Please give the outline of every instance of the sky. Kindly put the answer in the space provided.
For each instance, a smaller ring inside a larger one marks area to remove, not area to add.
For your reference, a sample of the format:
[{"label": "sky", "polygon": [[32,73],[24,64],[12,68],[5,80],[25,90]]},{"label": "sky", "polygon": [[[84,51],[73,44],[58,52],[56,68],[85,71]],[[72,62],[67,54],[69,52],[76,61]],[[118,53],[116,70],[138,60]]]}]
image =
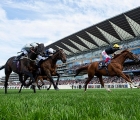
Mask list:
[{"label": "sky", "polygon": [[[16,55],[26,43],[36,42],[40,43],[44,43],[46,46],[52,43],[72,34],[81,30],[89,27],[95,24],[103,21],[107,19],[111,18],[124,12],[125,12],[140,6],[140,0],[126,0],[0,0],[0,66],[4,65],[9,58]],[[0,70],[0,78],[5,75],[4,70]]]}]

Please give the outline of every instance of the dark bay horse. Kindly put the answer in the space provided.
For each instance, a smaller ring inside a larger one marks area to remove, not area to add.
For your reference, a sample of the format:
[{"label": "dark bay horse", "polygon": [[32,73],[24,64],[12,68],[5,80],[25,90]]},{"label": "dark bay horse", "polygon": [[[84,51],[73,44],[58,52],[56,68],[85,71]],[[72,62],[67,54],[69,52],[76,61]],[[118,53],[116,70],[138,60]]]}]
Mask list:
[{"label": "dark bay horse", "polygon": [[19,80],[24,86],[25,84],[25,82],[23,80],[23,75],[27,75],[28,76],[32,79],[33,87],[34,92],[36,92],[35,89],[35,80],[33,74],[33,70],[34,72],[37,68],[36,64],[34,60],[35,60],[38,54],[43,55],[45,50],[44,44],[37,44],[39,45],[35,48],[34,52],[30,52],[28,55],[28,57],[21,59],[19,60],[21,61],[15,61],[16,56],[14,56],[8,59],[5,65],[3,65],[0,69],[0,70],[5,68],[5,83],[4,85],[5,89],[5,93],[7,93],[8,80],[10,75],[12,71],[18,74],[19,76]]},{"label": "dark bay horse", "polygon": [[[60,76],[59,73],[58,74],[56,70],[57,66],[56,64],[58,60],[60,60],[64,63],[66,63],[66,55],[64,51],[62,50],[64,49],[58,49],[54,54],[43,62],[42,61],[41,68],[41,72],[42,70],[41,75],[43,75],[47,76],[47,77],[49,80],[53,85],[56,91],[58,88],[57,86],[58,84]],[[56,86],[54,83],[52,76],[58,76],[56,83]]]},{"label": "dark bay horse", "polygon": [[[59,49],[54,53],[52,53],[54,54],[42,62],[40,66],[41,70],[41,74],[38,75],[41,76],[46,76],[49,81],[53,84],[55,90],[58,90],[58,87],[57,87],[59,80],[60,77],[59,72],[58,74],[56,70],[57,66],[56,64],[58,60],[61,60],[64,64],[66,61],[66,55],[64,51],[62,50],[64,49]],[[53,78],[52,77],[52,76],[58,76],[56,83],[55,85]],[[20,89],[19,91],[20,93],[23,85],[24,84],[22,84]],[[26,78],[27,80],[27,76],[25,76]]]},{"label": "dark bay horse", "polygon": [[116,56],[112,59],[110,64],[108,64],[107,69],[108,70],[104,69],[98,69],[99,63],[100,62],[94,62],[86,66],[81,67],[76,70],[76,72],[75,76],[76,76],[81,72],[86,70],[88,74],[88,78],[85,83],[85,92],[87,88],[87,85],[95,75],[96,76],[98,77],[100,82],[102,86],[106,88],[107,91],[110,91],[110,89],[105,87],[104,84],[102,77],[103,76],[112,76],[110,77],[117,76],[122,77],[124,79],[128,82],[130,83],[130,87],[132,88],[132,84],[134,85],[131,80],[129,76],[130,75],[127,75],[122,72],[123,70],[123,65],[126,59],[131,59],[137,61],[139,61],[138,57],[128,50],[126,50],[122,51],[120,54],[114,55]]}]

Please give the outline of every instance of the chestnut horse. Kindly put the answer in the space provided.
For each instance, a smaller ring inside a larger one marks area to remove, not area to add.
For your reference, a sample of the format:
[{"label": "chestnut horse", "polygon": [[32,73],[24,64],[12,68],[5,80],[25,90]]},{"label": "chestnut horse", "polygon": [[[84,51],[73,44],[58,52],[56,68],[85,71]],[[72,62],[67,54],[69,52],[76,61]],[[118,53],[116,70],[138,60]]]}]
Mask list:
[{"label": "chestnut horse", "polygon": [[14,56],[8,59],[6,63],[6,64],[1,67],[0,66],[0,70],[5,68],[5,83],[4,85],[5,89],[5,93],[7,93],[8,80],[10,75],[12,71],[18,74],[19,76],[19,80],[24,86],[25,84],[25,82],[23,80],[23,75],[27,75],[28,76],[32,79],[33,87],[34,92],[36,92],[35,89],[35,80],[32,72],[36,70],[37,68],[37,66],[34,60],[35,60],[38,54],[43,55],[45,50],[44,44],[40,43],[42,44],[37,44],[39,45],[35,48],[34,52],[30,52],[28,55],[28,57],[23,57],[23,59],[18,60],[20,61],[15,61],[16,56]]},{"label": "chestnut horse", "polygon": [[123,51],[119,54],[115,55],[115,56],[108,65],[106,69],[98,69],[99,63],[98,61],[97,63],[97,61],[90,64],[86,66],[81,67],[76,70],[76,72],[75,76],[76,76],[81,72],[86,70],[88,74],[88,78],[85,83],[85,92],[87,88],[87,84],[91,81],[94,76],[97,76],[98,77],[100,82],[102,86],[106,88],[107,91],[110,91],[110,89],[105,87],[104,84],[102,77],[103,76],[112,76],[110,77],[117,76],[122,77],[124,79],[128,82],[130,83],[130,87],[132,88],[132,82],[129,76],[130,75],[127,75],[122,72],[123,70],[123,65],[126,59],[131,59],[137,61],[139,61],[138,57],[128,50],[125,50]]},{"label": "chestnut horse", "polygon": [[[42,62],[40,66],[41,70],[41,74],[37,75],[40,76],[46,76],[49,81],[53,84],[55,90],[58,90],[58,87],[57,87],[59,80],[60,77],[59,72],[58,74],[56,70],[57,66],[56,64],[58,60],[60,60],[64,63],[66,63],[66,55],[64,51],[62,50],[64,49],[59,49],[54,53],[52,53],[54,54]],[[52,77],[52,76],[58,76],[56,83],[55,85],[53,78]],[[20,93],[23,85],[24,84],[22,84],[19,91]],[[25,76],[26,80],[25,78],[26,81],[28,77],[26,76]],[[37,77],[36,78],[37,80]],[[29,84],[30,86],[30,83]]]}]

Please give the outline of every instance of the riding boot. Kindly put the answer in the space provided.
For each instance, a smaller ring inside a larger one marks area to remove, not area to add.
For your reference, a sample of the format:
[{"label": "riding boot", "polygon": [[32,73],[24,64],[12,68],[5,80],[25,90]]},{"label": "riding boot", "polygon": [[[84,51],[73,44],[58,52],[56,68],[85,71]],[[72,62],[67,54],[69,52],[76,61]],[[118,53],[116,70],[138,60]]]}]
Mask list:
[{"label": "riding boot", "polygon": [[41,68],[40,67],[43,60],[41,59],[38,63],[37,67],[38,65],[38,73],[41,73]]}]

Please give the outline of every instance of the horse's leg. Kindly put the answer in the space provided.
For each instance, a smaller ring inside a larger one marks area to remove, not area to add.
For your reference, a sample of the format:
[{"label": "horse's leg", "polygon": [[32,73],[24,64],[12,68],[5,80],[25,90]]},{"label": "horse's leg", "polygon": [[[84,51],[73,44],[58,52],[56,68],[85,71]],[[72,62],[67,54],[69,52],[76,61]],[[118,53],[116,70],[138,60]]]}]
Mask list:
[{"label": "horse's leg", "polygon": [[105,86],[103,81],[102,76],[97,76],[99,79],[100,83],[102,86],[103,87],[108,91],[111,92],[111,90],[109,88]]},{"label": "horse's leg", "polygon": [[36,85],[35,78],[34,80],[33,74],[27,71],[24,71],[25,74],[31,78],[32,82],[32,88],[34,91],[35,94],[36,92],[36,88],[35,90]]},{"label": "horse's leg", "polygon": [[89,68],[88,73],[88,78],[85,83],[85,91],[86,93],[87,85],[90,81],[91,81],[95,74],[95,70],[93,68]]},{"label": "horse's leg", "polygon": [[130,87],[132,87],[131,84],[133,84],[133,83],[128,75],[125,75],[122,71],[117,74],[128,82],[130,83]]},{"label": "horse's leg", "polygon": [[5,91],[5,95],[7,92],[8,80],[10,75],[8,73],[5,78],[5,84],[4,82]]},{"label": "horse's leg", "polygon": [[53,85],[55,90],[59,90],[57,86],[56,86],[52,77],[51,76],[47,78],[51,80],[50,81]]},{"label": "horse's leg", "polygon": [[10,75],[12,71],[10,67],[7,66],[5,69],[5,81],[4,85],[5,89],[5,95],[7,92],[8,80]]},{"label": "horse's leg", "polygon": [[58,77],[56,82],[56,86],[57,86],[59,81],[60,75],[61,74],[56,73],[56,74]]},{"label": "horse's leg", "polygon": [[39,79],[39,75],[36,79],[36,83],[39,90],[40,90],[40,85],[38,83]]},{"label": "horse's leg", "polygon": [[26,87],[30,87],[28,86],[32,85],[32,81],[30,77],[28,84],[26,84]]},{"label": "horse's leg", "polygon": [[48,91],[51,87],[51,81],[50,84],[48,88],[47,89]]},{"label": "horse's leg", "polygon": [[[25,82],[28,78],[28,76],[24,75],[24,79],[23,82],[20,87],[19,93],[21,93],[22,87],[26,85]],[[23,85],[23,83],[24,83],[24,84]]]},{"label": "horse's leg", "polygon": [[[44,85],[43,78],[42,77],[37,78],[36,83],[39,90],[41,90],[40,88]],[[41,85],[38,84],[39,79],[41,81]],[[40,78],[40,79],[39,78]]]},{"label": "horse's leg", "polygon": [[22,76],[22,74],[19,74],[19,80],[21,83],[20,89],[19,92],[20,93],[22,88],[24,84]]},{"label": "horse's leg", "polygon": [[[136,86],[133,82],[131,83],[130,84],[130,88],[132,89],[133,88],[132,85],[135,87],[137,87],[137,84]],[[127,78],[131,80],[130,76],[126,74],[124,74]]]},{"label": "horse's leg", "polygon": [[23,74],[19,74],[19,81],[24,85],[25,85],[25,81],[23,81]]},{"label": "horse's leg", "polygon": [[45,83],[42,81],[44,80],[42,76],[42,79],[40,80],[41,82],[41,86],[39,87],[42,87]]},{"label": "horse's leg", "polygon": [[50,81],[53,85],[55,90],[58,90],[58,88],[55,84],[53,79],[49,70],[47,70],[46,69],[45,74]]},{"label": "horse's leg", "polygon": [[86,93],[88,83],[90,82],[93,77],[89,77],[88,75],[88,78],[85,83],[85,91]]}]

